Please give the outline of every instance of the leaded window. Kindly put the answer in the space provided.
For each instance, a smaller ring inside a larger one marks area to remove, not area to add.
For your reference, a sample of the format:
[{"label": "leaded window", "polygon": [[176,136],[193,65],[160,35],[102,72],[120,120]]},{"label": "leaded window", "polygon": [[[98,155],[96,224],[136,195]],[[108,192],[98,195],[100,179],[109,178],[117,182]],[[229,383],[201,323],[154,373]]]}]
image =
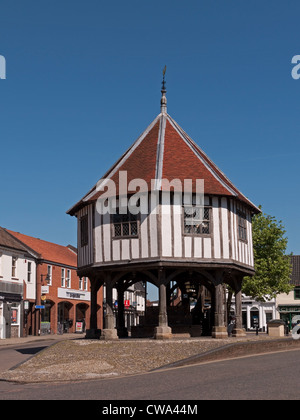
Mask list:
[{"label": "leaded window", "polygon": [[247,241],[247,230],[246,215],[245,213],[239,210],[238,211],[237,213],[238,217],[238,234],[239,240],[246,241]]},{"label": "leaded window", "polygon": [[188,206],[184,205],[184,234],[194,234],[198,235],[205,234],[210,234],[210,227],[211,223],[210,218],[210,207],[197,206],[193,205]]},{"label": "leaded window", "polygon": [[138,215],[131,214],[129,211],[125,214],[115,214],[112,216],[113,230],[113,235],[115,238],[124,237],[137,237],[138,235]]}]

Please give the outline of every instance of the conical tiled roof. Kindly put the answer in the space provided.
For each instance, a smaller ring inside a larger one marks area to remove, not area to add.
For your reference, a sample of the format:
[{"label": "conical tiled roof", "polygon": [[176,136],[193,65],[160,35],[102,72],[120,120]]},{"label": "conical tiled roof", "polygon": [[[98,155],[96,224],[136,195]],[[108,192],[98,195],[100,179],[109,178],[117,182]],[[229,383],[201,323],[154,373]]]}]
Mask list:
[{"label": "conical tiled roof", "polygon": [[[246,198],[200,148],[170,116],[167,112],[166,105],[165,91],[162,91],[161,112],[133,144],[102,178],[103,181],[109,179],[115,182],[117,192],[119,189],[119,175],[121,171],[127,171],[127,183],[135,179],[142,179],[147,183],[148,191],[157,190],[164,190],[164,180],[171,181],[178,178],[183,185],[184,180],[188,179],[193,181],[193,191],[195,191],[196,180],[204,180],[204,194],[234,197],[252,208],[253,213],[259,212],[258,208]],[[92,188],[87,195],[67,212],[73,216],[78,209],[87,204],[94,201],[103,193],[99,191],[100,182]]]}]

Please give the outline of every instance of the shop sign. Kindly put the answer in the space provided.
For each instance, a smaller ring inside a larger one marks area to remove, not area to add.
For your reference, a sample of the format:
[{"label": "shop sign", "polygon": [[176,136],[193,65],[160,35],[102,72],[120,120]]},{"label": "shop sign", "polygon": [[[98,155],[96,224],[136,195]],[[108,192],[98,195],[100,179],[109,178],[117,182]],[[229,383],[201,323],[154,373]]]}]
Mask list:
[{"label": "shop sign", "polygon": [[90,292],[87,292],[69,289],[62,288],[58,288],[58,298],[68,299],[72,299],[86,301],[90,301]]},{"label": "shop sign", "polygon": [[283,313],[286,312],[300,312],[300,306],[279,306],[279,312]]},{"label": "shop sign", "polygon": [[41,286],[41,293],[44,294],[49,294],[49,286]]},{"label": "shop sign", "polygon": [[76,322],[76,332],[80,333],[83,332],[83,322]]}]

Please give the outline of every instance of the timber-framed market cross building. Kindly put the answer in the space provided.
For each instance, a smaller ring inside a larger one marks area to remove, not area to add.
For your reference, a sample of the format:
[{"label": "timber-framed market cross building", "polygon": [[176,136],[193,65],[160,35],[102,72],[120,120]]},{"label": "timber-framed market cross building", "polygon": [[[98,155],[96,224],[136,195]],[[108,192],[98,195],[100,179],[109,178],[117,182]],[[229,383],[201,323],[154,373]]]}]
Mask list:
[{"label": "timber-framed market cross building", "polygon": [[[91,190],[67,212],[72,216],[76,216],[78,221],[78,275],[89,277],[91,284],[91,328],[86,336],[115,339],[126,335],[124,324],[124,293],[128,287],[137,282],[150,282],[159,288],[159,307],[147,313],[143,323],[131,332],[137,336],[153,336],[158,339],[170,338],[176,332],[188,332],[191,336],[210,335],[215,338],[227,338],[226,285],[231,286],[235,293],[235,323],[234,336],[243,336],[241,289],[243,277],[254,274],[252,231],[252,215],[261,211],[241,193],[167,112],[165,82],[163,81],[160,113],[135,142]],[[106,292],[106,306],[104,328],[100,331],[97,324],[97,293],[104,284]],[[118,316],[116,325],[113,313],[112,288],[118,289]],[[124,207],[132,199],[140,211],[136,214]],[[114,211],[103,212],[103,203],[113,203]],[[199,195],[198,186],[204,184],[204,188]],[[191,312],[190,299],[194,299],[194,307]],[[115,194],[111,193],[110,185],[115,186]],[[147,204],[147,212],[143,209],[142,203]],[[142,185],[136,181],[142,179]]]}]

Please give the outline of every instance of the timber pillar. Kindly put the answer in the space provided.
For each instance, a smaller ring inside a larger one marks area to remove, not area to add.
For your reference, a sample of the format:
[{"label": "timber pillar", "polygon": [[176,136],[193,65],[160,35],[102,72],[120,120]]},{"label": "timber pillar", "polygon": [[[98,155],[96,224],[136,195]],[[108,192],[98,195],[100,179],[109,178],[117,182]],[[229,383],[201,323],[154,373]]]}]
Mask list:
[{"label": "timber pillar", "polygon": [[221,339],[228,338],[227,328],[225,324],[225,304],[224,287],[222,281],[222,277],[219,275],[216,280],[215,285],[215,303],[214,322],[214,326],[212,332],[212,337],[216,339]]},{"label": "timber pillar", "polygon": [[232,336],[235,337],[245,337],[246,333],[242,325],[242,290],[241,292],[242,286],[242,280],[238,280],[236,281],[235,300],[235,319],[236,317],[235,328],[233,329]]},{"label": "timber pillar", "polygon": [[166,286],[163,281],[164,281],[165,276],[164,275],[165,274],[163,271],[159,273],[160,280],[161,282],[159,286],[159,324],[155,329],[155,336],[154,334],[155,339],[160,339],[160,340],[173,338],[172,337],[172,329],[168,326],[167,305]]},{"label": "timber pillar", "polygon": [[115,327],[115,321],[113,311],[112,287],[112,285],[111,280],[110,278],[105,282],[106,288],[106,314],[104,320],[104,329],[102,330],[101,337],[102,340],[118,340],[118,337],[117,330]]},{"label": "timber pillar", "polygon": [[87,329],[85,338],[90,339],[99,339],[101,334],[101,329],[98,329],[97,320],[97,295],[99,290],[102,285],[101,281],[99,279],[95,278],[90,278],[91,286],[91,300],[90,321],[90,329]]}]

